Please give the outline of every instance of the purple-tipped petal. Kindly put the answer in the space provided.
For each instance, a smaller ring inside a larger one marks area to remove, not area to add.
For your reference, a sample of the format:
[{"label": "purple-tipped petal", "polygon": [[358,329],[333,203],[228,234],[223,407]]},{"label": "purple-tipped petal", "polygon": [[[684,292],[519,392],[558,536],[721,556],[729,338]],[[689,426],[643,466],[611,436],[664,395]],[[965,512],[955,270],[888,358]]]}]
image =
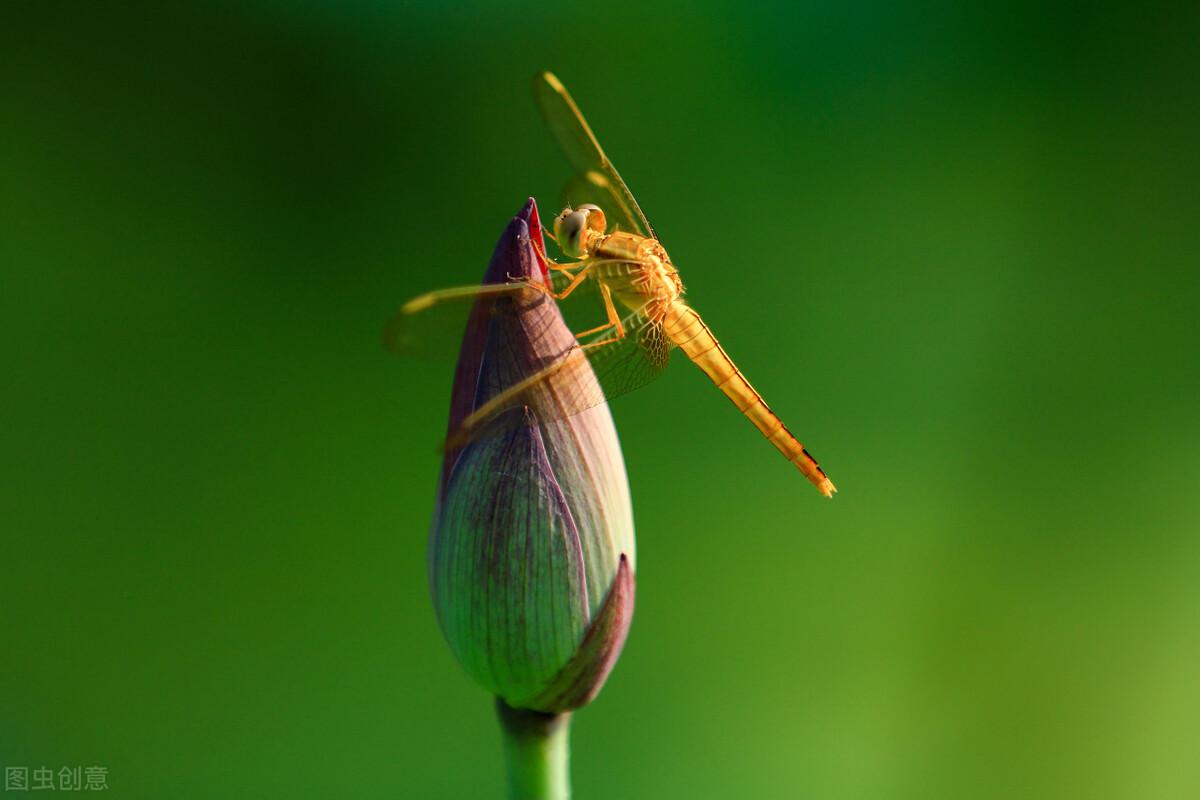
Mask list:
[{"label": "purple-tipped petal", "polygon": [[534,697],[516,701],[517,706],[553,713],[574,709],[589,703],[599,691],[621,652],[632,620],[634,601],[635,579],[627,559],[622,555],[616,577],[604,605],[594,619],[573,657],[546,687]]}]

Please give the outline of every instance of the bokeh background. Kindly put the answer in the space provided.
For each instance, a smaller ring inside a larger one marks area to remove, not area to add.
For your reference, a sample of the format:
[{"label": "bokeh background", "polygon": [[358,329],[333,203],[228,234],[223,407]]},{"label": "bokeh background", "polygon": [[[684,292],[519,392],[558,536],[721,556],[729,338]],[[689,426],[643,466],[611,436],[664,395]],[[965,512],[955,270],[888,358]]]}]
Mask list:
[{"label": "bokeh background", "polygon": [[682,360],[660,381],[613,404],[628,463],[639,533],[638,610],[626,651],[603,694],[574,720],[574,782],[578,798],[1194,798],[1200,795],[1200,195],[1197,6],[1172,5],[602,2],[571,10],[553,3],[256,2],[5,3],[0,33],[0,352],[4,353],[0,559],[0,766],[107,765],[113,797],[501,798],[502,768],[491,700],[459,671],[437,630],[426,589],[425,548],[453,364],[392,359],[377,344],[382,323],[415,292],[477,280],[504,225],[531,194],[552,214],[567,171],[528,96],[533,72],[552,67],[571,89],[682,269],[692,300],[764,395],[819,457],[842,492],[825,502]]}]

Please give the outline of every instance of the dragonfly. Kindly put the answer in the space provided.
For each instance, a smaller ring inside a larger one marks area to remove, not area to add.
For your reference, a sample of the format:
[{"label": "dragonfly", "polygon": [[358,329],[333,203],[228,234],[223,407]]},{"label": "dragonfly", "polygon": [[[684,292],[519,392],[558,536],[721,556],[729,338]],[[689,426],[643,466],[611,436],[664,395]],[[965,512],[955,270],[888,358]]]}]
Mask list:
[{"label": "dragonfly", "polygon": [[447,447],[468,442],[490,428],[488,424],[512,408],[529,407],[532,395],[586,359],[597,380],[576,382],[584,388],[571,394],[555,390],[554,415],[571,415],[649,383],[666,368],[671,350],[677,348],[699,367],[763,436],[823,494],[830,498],[837,490],[813,456],[789,430],[735,364],[698,313],[683,299],[684,287],[678,271],[647,218],[601,146],[567,89],[554,74],[544,71],[534,78],[534,96],[540,113],[575,173],[564,189],[565,206],[545,233],[569,261],[555,262],[541,249],[537,250],[549,281],[514,279],[510,283],[448,289],[422,294],[405,304],[384,334],[396,350],[412,319],[457,301],[500,302],[551,298],[562,307],[579,297],[603,319],[602,324],[576,332],[575,341],[553,360],[501,390],[463,419],[458,430],[450,434]]}]

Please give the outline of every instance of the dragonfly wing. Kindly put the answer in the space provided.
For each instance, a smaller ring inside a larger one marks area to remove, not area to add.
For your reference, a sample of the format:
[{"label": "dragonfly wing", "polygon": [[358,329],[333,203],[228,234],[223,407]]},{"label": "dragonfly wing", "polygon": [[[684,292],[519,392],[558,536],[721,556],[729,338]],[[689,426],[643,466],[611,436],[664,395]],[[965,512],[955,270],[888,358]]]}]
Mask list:
[{"label": "dragonfly wing", "polygon": [[[660,325],[641,310],[626,316],[622,321],[624,336],[618,337],[614,329],[601,330],[579,341],[560,342],[558,347],[532,364],[524,354],[495,352],[489,354],[494,366],[484,378],[481,396],[488,397],[447,440],[447,448],[458,447],[470,441],[497,434],[533,420],[547,422],[572,416],[649,383],[666,368],[671,344]],[[536,341],[545,323],[539,319],[548,310],[535,307],[519,311],[521,319],[510,319],[507,324],[520,324],[524,334]]]},{"label": "dragonfly wing", "polygon": [[[624,336],[618,337],[615,327],[606,327],[605,301],[598,280],[586,279],[559,302],[545,290],[520,281],[445,289],[425,294],[408,301],[382,331],[386,348],[399,356],[454,355],[468,325],[488,341],[472,412],[447,442],[457,445],[526,424],[530,414],[509,412],[525,406],[535,412],[536,420],[548,421],[571,416],[649,383],[666,367],[670,344],[661,327],[643,309],[629,314],[621,320]],[[555,270],[550,275],[552,294],[559,294],[574,280],[571,272]],[[571,331],[588,331],[587,336],[577,337]]]},{"label": "dragonfly wing", "polygon": [[456,350],[469,314],[476,304],[483,305],[489,314],[529,307],[548,299],[545,293],[524,282],[516,281],[508,283],[468,286],[432,291],[407,301],[385,327],[382,333],[382,341],[386,349],[400,356],[453,355]]},{"label": "dragonfly wing", "polygon": [[[457,348],[469,313],[480,303],[488,314],[520,313],[522,309],[551,298],[538,287],[516,279],[507,283],[466,286],[432,291],[413,298],[406,302],[384,328],[381,338],[385,348],[399,356],[453,355]],[[585,330],[593,327],[605,318],[604,303],[597,281],[586,279],[571,289],[569,296],[557,304],[571,330]],[[574,281],[576,269],[572,270],[555,269],[549,272],[550,289],[556,295],[564,292]],[[593,260],[595,267],[616,261]]]},{"label": "dragonfly wing", "polygon": [[534,83],[535,100],[545,121],[563,152],[577,173],[564,190],[564,200],[571,204],[594,203],[604,210],[610,220],[626,231],[657,239],[656,234],[624,182],[601,148],[596,138],[569,93],[556,76],[549,72],[543,72],[536,76]]},{"label": "dragonfly wing", "polygon": [[667,366],[673,344],[666,335],[661,324],[650,320],[644,310],[631,314],[621,321],[626,335],[615,341],[611,341],[616,334],[610,330],[594,334],[581,344],[607,401],[641,387],[658,377]]}]

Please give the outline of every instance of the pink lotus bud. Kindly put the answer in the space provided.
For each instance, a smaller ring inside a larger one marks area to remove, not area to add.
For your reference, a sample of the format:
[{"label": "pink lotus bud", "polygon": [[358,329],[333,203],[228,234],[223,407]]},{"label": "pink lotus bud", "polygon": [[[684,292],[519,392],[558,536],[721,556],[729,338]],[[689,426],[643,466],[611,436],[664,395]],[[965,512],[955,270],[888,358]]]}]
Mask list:
[{"label": "pink lotus bud", "polygon": [[[530,394],[522,407],[508,409],[493,429],[446,453],[430,544],[430,575],[434,604],[443,633],[461,664],[479,683],[513,707],[557,712],[584,706],[599,691],[622,648],[633,613],[635,544],[630,496],[621,450],[609,410],[603,404],[569,416],[555,415],[556,399],[573,390],[594,390],[596,379],[585,359],[577,359],[582,368],[561,369]],[[451,404],[449,432],[454,433],[464,418],[505,387],[537,372],[576,343],[552,297],[531,292],[478,301],[470,317],[459,357]],[[495,250],[483,282],[500,283],[522,278],[548,285],[541,228],[532,198],[508,225]]]}]

